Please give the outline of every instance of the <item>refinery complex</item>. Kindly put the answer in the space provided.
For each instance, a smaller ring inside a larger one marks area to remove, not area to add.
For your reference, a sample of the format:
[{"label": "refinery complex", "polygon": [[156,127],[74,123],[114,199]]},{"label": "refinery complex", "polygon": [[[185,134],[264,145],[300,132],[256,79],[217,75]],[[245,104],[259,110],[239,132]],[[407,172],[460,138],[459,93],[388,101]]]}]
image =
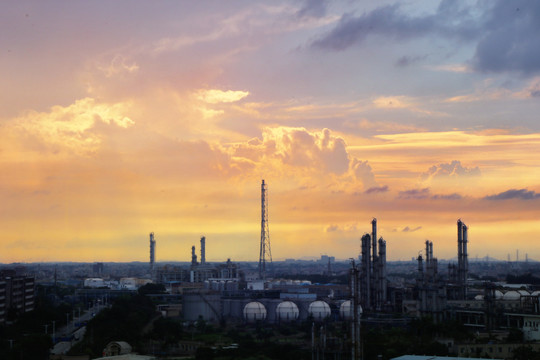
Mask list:
[{"label": "refinery complex", "polygon": [[[359,237],[360,252],[347,261],[336,261],[333,256],[323,255],[318,261],[298,261],[291,259],[279,262],[272,262],[268,215],[267,182],[261,181],[261,227],[258,262],[238,263],[228,259],[220,264],[206,261],[206,249],[212,242],[203,235],[191,246],[190,263],[164,263],[156,261],[158,238],[154,232],[149,233],[149,262],[144,264],[126,265],[96,263],[89,266],[72,267],[68,276],[62,269],[68,266],[54,266],[54,273],[45,265],[38,265],[33,271],[3,270],[0,284],[0,325],[9,322],[8,312],[14,308],[23,313],[34,310],[35,285],[48,286],[69,285],[77,288],[69,301],[85,304],[92,309],[99,305],[105,306],[118,298],[149,285],[161,286],[165,291],[149,295],[156,304],[156,309],[163,318],[177,319],[186,324],[198,323],[277,326],[311,323],[311,349],[319,354],[350,352],[353,359],[361,359],[363,352],[363,333],[369,329],[384,327],[406,327],[416,319],[428,319],[435,324],[455,322],[479,333],[506,334],[511,329],[519,329],[524,340],[536,349],[536,342],[540,341],[540,286],[534,283],[510,284],[492,275],[497,272],[527,270],[529,263],[470,261],[468,253],[469,227],[459,218],[456,224],[456,261],[439,261],[435,255],[434,242],[427,240],[419,245],[426,247],[416,258],[405,262],[387,262],[387,248],[393,245],[379,234],[377,218],[366,220],[366,232]],[[447,338],[443,343],[448,352],[464,357],[483,356],[508,359],[519,344],[496,340],[500,346],[491,346],[487,343],[458,342]],[[71,318],[73,335],[63,334],[73,341],[76,328],[75,310]],[[346,329],[345,336],[338,341],[332,329]],[[304,280],[308,275],[315,275],[326,281]],[[69,328],[71,314],[67,314],[67,324]]]}]

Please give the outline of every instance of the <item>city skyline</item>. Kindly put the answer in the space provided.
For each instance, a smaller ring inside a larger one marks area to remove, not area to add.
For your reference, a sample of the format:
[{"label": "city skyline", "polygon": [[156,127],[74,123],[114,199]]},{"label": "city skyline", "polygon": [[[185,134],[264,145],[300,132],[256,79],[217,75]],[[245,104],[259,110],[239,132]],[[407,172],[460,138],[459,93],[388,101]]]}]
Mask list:
[{"label": "city skyline", "polygon": [[426,238],[433,242],[438,259],[456,257],[456,222],[460,217],[469,227],[469,258],[489,256],[503,260],[518,249],[523,258],[540,259],[540,158],[540,124],[537,119],[540,108],[540,4],[534,1],[410,1],[350,1],[196,2],[93,1],[85,3],[28,1],[0,4],[1,33],[0,95],[4,102],[0,114],[0,194],[0,263],[54,261],[148,261],[148,233],[156,232],[156,260],[190,261],[190,248],[206,235],[208,260],[257,261],[260,241],[260,181],[268,183],[268,220],[274,260],[331,254],[337,258],[356,257],[360,252],[360,240],[374,216],[379,222],[379,233],[387,242],[387,260],[409,260],[421,251]]}]

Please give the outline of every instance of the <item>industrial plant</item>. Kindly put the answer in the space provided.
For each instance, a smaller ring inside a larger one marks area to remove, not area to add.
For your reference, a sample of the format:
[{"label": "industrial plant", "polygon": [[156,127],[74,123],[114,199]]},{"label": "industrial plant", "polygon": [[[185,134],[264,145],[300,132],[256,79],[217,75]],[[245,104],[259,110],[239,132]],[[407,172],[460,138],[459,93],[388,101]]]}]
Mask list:
[{"label": "industrial plant", "polygon": [[[153,231],[148,234],[149,262],[140,265],[95,263],[82,269],[64,271],[67,265],[54,268],[54,273],[45,266],[37,268],[32,276],[26,271],[0,272],[0,316],[0,324],[9,322],[14,315],[34,310],[35,284],[56,288],[65,285],[78,287],[68,300],[91,309],[145,289],[143,293],[150,298],[162,318],[181,322],[182,326],[191,329],[206,323],[226,329],[231,326],[251,328],[300,329],[308,332],[312,340],[297,340],[315,357],[341,358],[342,354],[349,354],[352,359],[363,359],[368,347],[364,336],[375,329],[406,329],[422,320],[439,326],[451,322],[477,333],[472,340],[439,338],[445,353],[468,357],[511,358],[520,344],[509,340],[511,331],[519,330],[523,341],[540,352],[540,281],[536,284],[523,283],[511,284],[493,276],[495,269],[517,269],[518,263],[505,262],[469,261],[469,226],[459,218],[456,224],[456,260],[440,260],[435,256],[436,242],[428,240],[418,243],[422,250],[410,261],[387,262],[387,247],[391,250],[392,240],[383,238],[376,218],[366,222],[366,232],[358,237],[360,251],[344,262],[326,254],[317,260],[298,260],[272,261],[269,226],[268,184],[261,180],[261,222],[258,262],[237,263],[228,258],[225,262],[209,262],[206,255],[212,244],[212,237],[203,235],[184,252],[192,260],[188,262],[158,262],[157,243],[159,239]],[[176,355],[193,355],[201,343],[185,342],[167,352]],[[72,341],[77,328],[73,309],[71,333],[64,336]],[[67,314],[65,333],[70,329],[70,314]]]}]

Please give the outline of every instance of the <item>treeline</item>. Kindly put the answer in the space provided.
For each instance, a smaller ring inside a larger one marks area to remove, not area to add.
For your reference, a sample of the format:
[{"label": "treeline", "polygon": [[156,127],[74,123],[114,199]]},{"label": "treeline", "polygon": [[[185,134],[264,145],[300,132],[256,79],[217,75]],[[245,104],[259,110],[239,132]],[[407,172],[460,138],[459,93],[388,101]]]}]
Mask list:
[{"label": "treeline", "polygon": [[155,306],[149,298],[140,294],[134,294],[134,295],[116,298],[111,307],[104,309],[89,321],[87,325],[85,334],[82,340],[73,347],[69,352],[70,355],[90,355],[91,358],[101,356],[104,348],[111,341],[126,341],[136,350],[142,346],[142,335],[144,327],[147,325],[155,314]]},{"label": "treeline", "polygon": [[535,276],[531,274],[533,273],[529,273],[525,274],[517,275],[507,274],[506,278],[506,282],[510,284],[525,284],[540,285],[540,278],[539,278]]}]

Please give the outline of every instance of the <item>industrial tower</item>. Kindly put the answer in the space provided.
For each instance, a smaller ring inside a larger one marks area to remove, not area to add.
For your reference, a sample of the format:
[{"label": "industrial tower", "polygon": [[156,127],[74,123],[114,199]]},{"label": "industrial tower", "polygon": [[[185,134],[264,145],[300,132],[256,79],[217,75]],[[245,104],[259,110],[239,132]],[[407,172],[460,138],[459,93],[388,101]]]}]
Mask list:
[{"label": "industrial tower", "polygon": [[150,265],[149,263],[150,269],[150,274],[153,274],[155,262],[155,252],[156,242],[154,238],[154,234],[152,231],[150,234]]},{"label": "industrial tower", "polygon": [[269,234],[268,215],[267,190],[267,186],[263,178],[261,186],[261,230],[260,247],[259,270],[259,279],[266,279],[266,262],[268,261],[272,264],[272,259]]},{"label": "industrial tower", "polygon": [[387,293],[387,279],[386,256],[386,241],[381,237],[377,240],[377,219],[373,218],[371,223],[372,227],[371,236],[368,232],[361,237],[361,270],[360,291],[361,297],[360,302],[363,308],[367,310],[380,310],[386,304],[388,296]]}]

